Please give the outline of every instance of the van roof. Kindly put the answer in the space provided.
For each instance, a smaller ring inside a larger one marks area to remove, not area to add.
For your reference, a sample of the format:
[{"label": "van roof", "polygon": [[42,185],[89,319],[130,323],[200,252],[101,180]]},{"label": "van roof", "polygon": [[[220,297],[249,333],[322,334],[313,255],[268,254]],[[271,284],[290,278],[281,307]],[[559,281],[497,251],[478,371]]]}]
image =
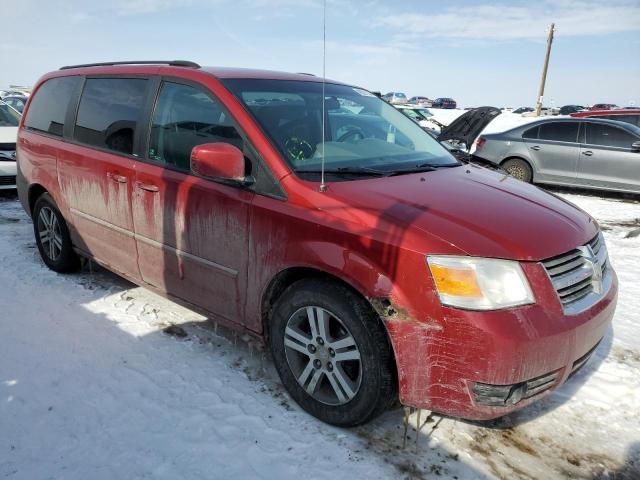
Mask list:
[{"label": "van roof", "polygon": [[[72,74],[88,74],[92,71],[126,73],[133,70],[137,73],[148,71],[149,74],[155,73],[158,67],[169,70],[199,70],[220,79],[262,79],[307,81],[320,82],[323,78],[307,73],[294,73],[269,70],[229,67],[201,66],[194,62],[183,60],[159,61],[126,61],[97,63],[65,66],[59,69],[65,73]],[[330,83],[342,84],[342,82],[326,79]]]}]

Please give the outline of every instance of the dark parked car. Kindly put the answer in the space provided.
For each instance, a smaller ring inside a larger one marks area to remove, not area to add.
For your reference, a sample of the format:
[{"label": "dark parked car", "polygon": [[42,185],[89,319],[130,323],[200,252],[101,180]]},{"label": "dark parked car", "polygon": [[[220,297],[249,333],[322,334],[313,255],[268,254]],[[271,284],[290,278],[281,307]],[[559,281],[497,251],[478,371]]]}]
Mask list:
[{"label": "dark parked car", "polygon": [[535,109],[531,107],[520,107],[510,112],[516,114],[520,114],[529,112],[533,112]]},{"label": "dark parked car", "polygon": [[56,272],[72,272],[80,266],[79,256],[88,257],[136,283],[180,301],[221,322],[265,340],[284,386],[301,407],[324,421],[341,426],[361,425],[397,403],[472,419],[498,418],[548,395],[585,363],[609,328],[617,300],[617,283],[598,224],[586,213],[560,199],[510,177],[460,162],[408,117],[366,90],[306,75],[244,69],[208,68],[184,61],[66,67],[39,79],[17,133],[19,199],[33,221],[35,241],[43,262]]},{"label": "dark parked car", "polygon": [[559,111],[560,116],[561,115],[568,115],[573,113],[585,111],[587,110],[584,106],[576,105],[566,105],[562,107],[561,107]]},{"label": "dark parked car", "polygon": [[457,105],[456,101],[450,98],[436,98],[432,103],[432,107],[437,108],[450,109],[454,109],[458,106]]},{"label": "dark parked car", "polygon": [[597,110],[610,110],[619,108],[618,106],[614,104],[601,103],[599,104],[595,104],[590,107],[590,110],[594,111]]},{"label": "dark parked car", "polygon": [[514,177],[527,182],[563,185],[635,193],[640,193],[640,128],[629,123],[593,118],[569,118],[560,119],[543,119],[500,133],[482,135],[477,139],[475,155],[501,166]]}]

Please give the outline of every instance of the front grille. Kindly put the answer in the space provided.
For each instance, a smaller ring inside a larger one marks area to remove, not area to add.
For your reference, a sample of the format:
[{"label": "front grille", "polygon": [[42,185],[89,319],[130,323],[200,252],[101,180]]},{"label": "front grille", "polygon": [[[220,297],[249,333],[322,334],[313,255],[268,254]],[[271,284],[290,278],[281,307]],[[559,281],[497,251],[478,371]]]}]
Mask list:
[{"label": "front grille", "polygon": [[11,186],[16,185],[16,176],[0,176],[0,186]]},{"label": "front grille", "polygon": [[[608,262],[607,250],[601,232],[596,237],[586,244],[569,252],[549,259],[542,262],[551,280],[565,311],[570,311],[572,307],[591,294],[601,294],[602,278],[606,273]],[[595,268],[600,268],[601,276],[596,273]]]},{"label": "front grille", "polygon": [[3,151],[15,151],[16,149],[16,143],[0,143],[0,150]]}]

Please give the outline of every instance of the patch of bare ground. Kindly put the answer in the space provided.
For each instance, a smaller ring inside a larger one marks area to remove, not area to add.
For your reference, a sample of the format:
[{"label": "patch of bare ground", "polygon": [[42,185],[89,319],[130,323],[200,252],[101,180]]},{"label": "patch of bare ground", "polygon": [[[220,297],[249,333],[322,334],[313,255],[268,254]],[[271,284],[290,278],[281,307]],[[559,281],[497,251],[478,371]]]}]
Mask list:
[{"label": "patch of bare ground", "polygon": [[492,474],[499,478],[540,479],[540,472],[545,471],[549,478],[566,478],[586,480],[640,480],[639,461],[633,458],[628,458],[623,465],[606,455],[582,451],[579,445],[561,445],[547,437],[539,437],[531,436],[517,428],[508,428],[501,430],[478,427],[471,435],[473,440],[469,443],[470,450],[481,457],[483,462],[487,464]]}]

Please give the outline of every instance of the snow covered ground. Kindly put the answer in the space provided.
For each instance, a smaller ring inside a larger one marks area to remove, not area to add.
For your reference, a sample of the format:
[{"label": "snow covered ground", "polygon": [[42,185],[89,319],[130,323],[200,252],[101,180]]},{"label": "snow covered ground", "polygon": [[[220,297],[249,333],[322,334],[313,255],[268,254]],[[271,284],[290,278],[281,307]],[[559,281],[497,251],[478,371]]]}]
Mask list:
[{"label": "snow covered ground", "polygon": [[[321,423],[301,411],[281,388],[268,355],[258,346],[206,321],[201,317],[97,267],[72,275],[58,275],[46,269],[38,258],[30,223],[14,196],[0,196],[0,479],[69,479],[206,478],[225,479],[268,478],[287,479],[396,478],[581,478],[640,479],[640,235],[629,236],[640,227],[640,202],[567,193],[561,195],[596,216],[604,230],[612,262],[621,280],[619,303],[613,327],[587,365],[556,393],[527,409],[490,424],[480,425],[422,413],[422,430],[416,434],[417,414],[412,416],[408,445],[402,450],[402,411],[393,410],[366,426],[344,431]],[[168,325],[180,325],[188,336],[178,337],[162,333]]]}]

